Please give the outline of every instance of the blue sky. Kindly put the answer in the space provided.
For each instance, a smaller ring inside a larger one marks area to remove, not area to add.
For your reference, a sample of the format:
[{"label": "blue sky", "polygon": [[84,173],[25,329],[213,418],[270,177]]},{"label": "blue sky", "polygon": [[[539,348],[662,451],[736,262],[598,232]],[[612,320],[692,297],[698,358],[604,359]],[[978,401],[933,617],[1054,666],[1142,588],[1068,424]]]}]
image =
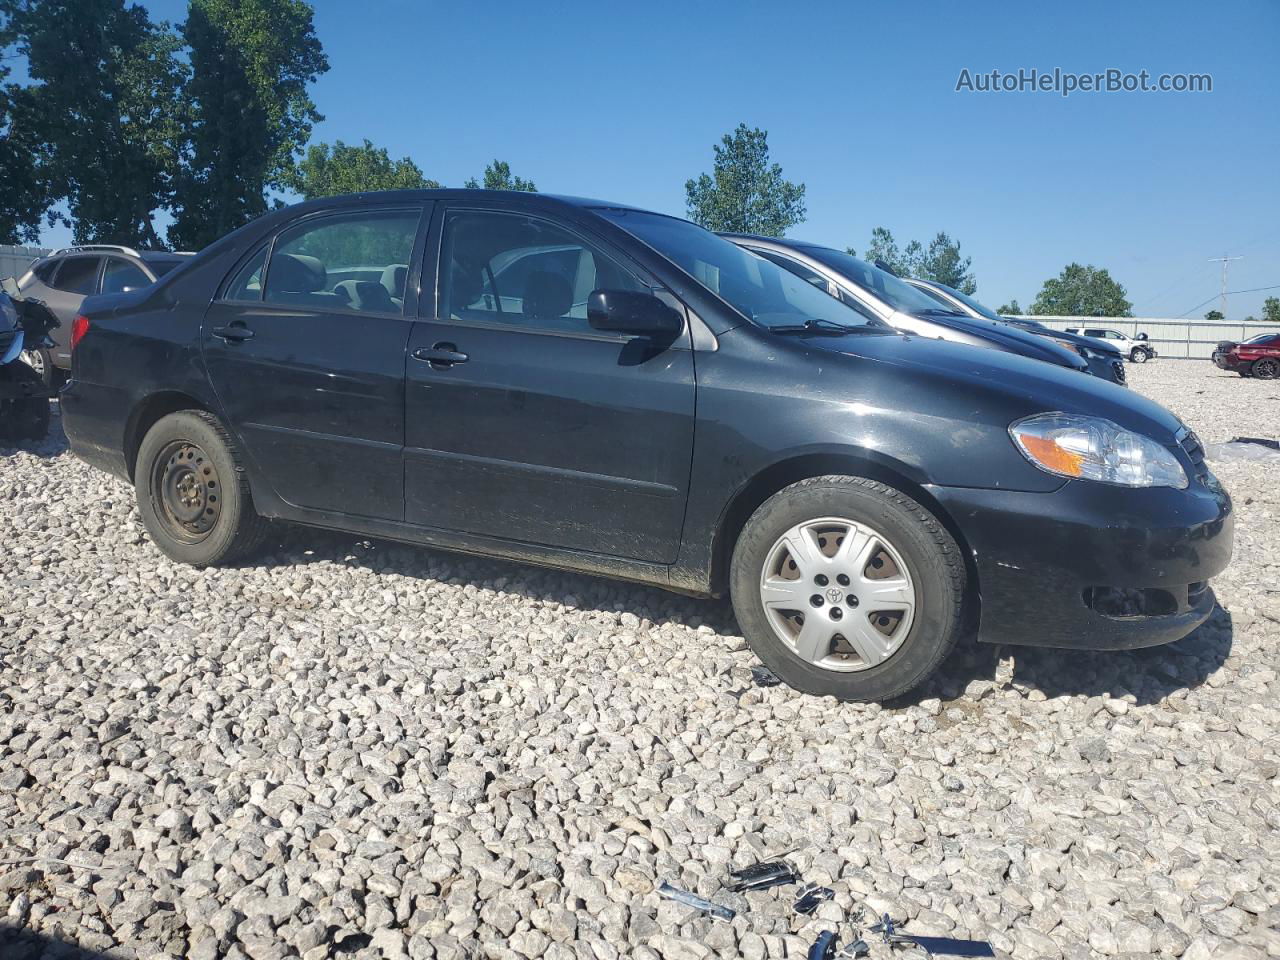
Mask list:
[{"label": "blue sky", "polygon": [[[1218,293],[1221,267],[1208,257],[1244,255],[1230,267],[1231,290],[1280,284],[1280,59],[1280,2],[1265,0],[1208,5],[1189,2],[960,3],[950,2],[791,4],[756,2],[494,2],[482,6],[389,0],[319,0],[315,24],[332,66],[312,90],[324,120],[312,133],[317,140],[375,141],[445,184],[459,185],[496,156],[546,191],[601,197],[684,215],[684,181],[711,167],[713,142],[740,122],[767,129],[772,154],[788,178],[806,183],[808,218],[791,236],[864,251],[872,226],[887,226],[901,243],[947,230],[973,259],[979,298],[996,307],[1015,296],[1026,309],[1044,281],[1072,260],[1104,266],[1126,286],[1138,316],[1176,316]],[[1104,70],[1211,73],[1213,93],[956,93],[959,73],[1058,68],[1080,74]],[[1229,318],[1255,314],[1272,291],[1230,297]],[[184,2],[147,2],[156,19],[182,20]]]}]

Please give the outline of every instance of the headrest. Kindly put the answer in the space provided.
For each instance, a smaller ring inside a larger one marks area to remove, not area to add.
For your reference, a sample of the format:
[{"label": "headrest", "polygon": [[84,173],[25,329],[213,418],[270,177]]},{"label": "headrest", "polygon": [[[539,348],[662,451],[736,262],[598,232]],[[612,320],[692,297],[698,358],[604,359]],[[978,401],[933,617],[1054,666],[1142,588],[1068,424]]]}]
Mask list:
[{"label": "headrest", "polygon": [[573,296],[570,284],[562,275],[546,271],[537,271],[531,273],[527,282],[523,300],[523,314],[532,319],[546,320],[563,317],[573,306]]},{"label": "headrest", "polygon": [[323,290],[327,280],[327,269],[317,257],[293,254],[276,254],[272,258],[269,270],[268,284],[274,291],[296,293],[308,293]]},{"label": "headrest", "polygon": [[402,299],[404,296],[407,277],[407,264],[392,264],[385,268],[380,279],[381,284],[391,296]]},{"label": "headrest", "polygon": [[335,285],[333,292],[348,302],[354,310],[389,312],[398,312],[398,308],[388,292],[381,282],[348,280]]},{"label": "headrest", "polygon": [[483,289],[483,283],[480,277],[480,270],[476,267],[453,260],[450,275],[450,293],[449,297],[451,308],[456,311],[467,307],[478,299]]}]

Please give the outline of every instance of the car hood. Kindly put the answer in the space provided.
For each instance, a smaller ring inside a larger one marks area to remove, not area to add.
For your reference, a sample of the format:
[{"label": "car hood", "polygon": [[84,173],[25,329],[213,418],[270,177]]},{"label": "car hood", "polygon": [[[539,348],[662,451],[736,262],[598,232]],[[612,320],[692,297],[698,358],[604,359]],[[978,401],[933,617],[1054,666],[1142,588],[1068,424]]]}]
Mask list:
[{"label": "car hood", "polygon": [[915,316],[916,320],[980,337],[1005,350],[1076,370],[1085,370],[1087,362],[1078,354],[1042,337],[1019,330],[1002,323],[960,315],[931,315]]},{"label": "car hood", "polygon": [[1022,416],[1043,412],[1064,412],[1102,417],[1161,442],[1171,442],[1183,425],[1176,416],[1162,406],[1133,391],[1077,370],[1037,361],[1021,355],[909,335],[854,335],[805,338],[806,345],[817,349],[896,366],[922,384],[944,385],[963,395],[1003,396],[1009,409],[1025,411]]},{"label": "car hood", "polygon": [[1046,338],[1050,337],[1070,343],[1074,345],[1086,347],[1097,352],[1112,354],[1117,358],[1123,358],[1124,355],[1120,348],[1107,341],[1062,331],[1053,330],[1051,334],[1035,334]]},{"label": "car hood", "polygon": [[7,294],[0,292],[0,334],[9,333],[16,329],[18,325],[18,316],[16,308]]}]

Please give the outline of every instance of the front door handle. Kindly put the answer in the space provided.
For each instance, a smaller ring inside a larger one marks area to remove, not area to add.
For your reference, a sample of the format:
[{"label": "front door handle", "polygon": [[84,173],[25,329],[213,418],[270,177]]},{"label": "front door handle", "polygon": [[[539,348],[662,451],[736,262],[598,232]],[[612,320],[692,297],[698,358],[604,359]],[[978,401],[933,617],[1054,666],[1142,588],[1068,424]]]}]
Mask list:
[{"label": "front door handle", "polygon": [[230,325],[216,327],[211,330],[212,335],[227,342],[240,342],[250,340],[255,336],[254,331],[250,329],[241,322],[234,322]]},{"label": "front door handle", "polygon": [[438,342],[430,349],[417,349],[412,354],[412,358],[429,363],[434,369],[442,369],[465,362],[469,359],[466,353],[458,351],[455,344],[446,342]]}]

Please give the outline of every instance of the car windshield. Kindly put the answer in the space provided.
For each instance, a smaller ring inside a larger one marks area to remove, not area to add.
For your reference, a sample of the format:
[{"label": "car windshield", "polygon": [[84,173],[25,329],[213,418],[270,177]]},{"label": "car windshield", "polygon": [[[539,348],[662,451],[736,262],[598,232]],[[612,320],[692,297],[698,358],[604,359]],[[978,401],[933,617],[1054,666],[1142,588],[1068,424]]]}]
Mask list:
[{"label": "car windshield", "polygon": [[849,327],[881,327],[877,322],[863,316],[799,277],[692,223],[664,215],[624,209],[600,209],[600,213],[674,262],[704,286],[750,320],[764,327],[793,327],[809,321],[825,321]]},{"label": "car windshield", "polygon": [[830,248],[811,246],[802,246],[803,251],[872,295],[896,311],[911,315],[935,313],[941,311],[957,313],[956,309],[943,306],[930,295],[895,276],[849,254]]},{"label": "car windshield", "polygon": [[944,284],[937,284],[951,296],[963,303],[985,318],[1000,322],[1007,322],[1006,318],[970,297],[959,291]]}]

